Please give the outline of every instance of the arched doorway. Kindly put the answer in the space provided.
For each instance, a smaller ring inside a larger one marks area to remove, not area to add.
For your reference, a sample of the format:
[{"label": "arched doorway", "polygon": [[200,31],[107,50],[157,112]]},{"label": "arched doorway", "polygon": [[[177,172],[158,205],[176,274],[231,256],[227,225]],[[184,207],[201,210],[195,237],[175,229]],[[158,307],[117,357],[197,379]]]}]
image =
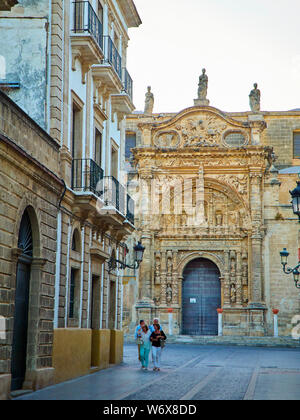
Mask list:
[{"label": "arched doorway", "polygon": [[218,335],[218,319],[217,310],[221,305],[221,286],[219,278],[220,274],[218,267],[210,260],[203,258],[199,258],[188,263],[183,272],[182,301],[182,333],[186,335]]},{"label": "arched doorway", "polygon": [[27,349],[28,316],[29,304],[29,289],[31,265],[33,254],[33,244],[32,229],[28,211],[25,209],[20,225],[18,241],[18,248],[22,250],[22,253],[18,259],[16,281],[15,300],[14,323],[12,349],[12,360],[11,364],[12,382],[11,386],[12,390],[16,390],[21,389],[24,381],[26,369]]}]

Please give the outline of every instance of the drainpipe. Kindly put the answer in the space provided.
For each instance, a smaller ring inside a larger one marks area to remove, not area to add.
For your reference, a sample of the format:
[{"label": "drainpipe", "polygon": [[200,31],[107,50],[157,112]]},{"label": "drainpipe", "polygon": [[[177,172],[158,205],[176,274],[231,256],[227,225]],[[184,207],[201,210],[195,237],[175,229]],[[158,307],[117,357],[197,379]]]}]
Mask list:
[{"label": "drainpipe", "polygon": [[59,301],[60,278],[61,269],[61,249],[62,227],[62,219],[61,204],[65,194],[66,190],[66,185],[63,179],[62,181],[64,185],[64,189],[59,201],[58,205],[57,222],[57,234],[56,257],[56,265],[55,280],[54,315],[54,328],[58,328],[58,323]]},{"label": "drainpipe", "polygon": [[84,272],[84,266],[85,246],[85,226],[82,226],[81,231],[81,260],[80,287],[80,299],[79,318],[79,328],[82,328],[82,320],[83,296],[83,292]]}]

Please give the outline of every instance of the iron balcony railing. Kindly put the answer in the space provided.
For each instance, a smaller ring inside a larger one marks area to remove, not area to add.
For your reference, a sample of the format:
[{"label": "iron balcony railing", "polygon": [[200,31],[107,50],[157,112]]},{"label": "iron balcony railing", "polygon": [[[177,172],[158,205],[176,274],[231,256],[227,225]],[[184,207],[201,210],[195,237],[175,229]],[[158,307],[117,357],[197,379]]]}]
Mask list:
[{"label": "iron balcony railing", "polygon": [[97,191],[100,197],[104,202],[106,206],[111,206],[117,209],[121,213],[125,216],[125,189],[117,180],[117,179],[112,176],[104,176],[102,188]]},{"label": "iron balcony railing", "polygon": [[72,166],[72,188],[74,191],[91,192],[96,195],[104,202],[105,206],[110,206],[116,209],[134,225],[134,201],[126,191],[124,187],[117,179],[112,176],[102,176],[104,175],[103,171],[99,165],[91,159],[73,159]]},{"label": "iron balcony railing", "polygon": [[123,79],[124,91],[128,94],[132,101],[133,97],[133,82],[131,77],[126,68],[123,68]]},{"label": "iron balcony railing", "polygon": [[104,36],[104,61],[105,63],[109,63],[114,69],[118,75],[121,81],[122,79],[122,60],[120,55],[110,36]]},{"label": "iron balcony railing", "polygon": [[87,32],[92,35],[95,39],[98,45],[103,52],[103,26],[96,13],[91,5],[88,1],[77,1],[73,3],[74,11],[74,20],[73,31],[76,33],[83,33]]},{"label": "iron balcony railing", "polygon": [[72,166],[72,189],[75,191],[90,191],[97,195],[97,187],[100,181],[103,180],[103,171],[99,165],[91,159],[73,159]]}]

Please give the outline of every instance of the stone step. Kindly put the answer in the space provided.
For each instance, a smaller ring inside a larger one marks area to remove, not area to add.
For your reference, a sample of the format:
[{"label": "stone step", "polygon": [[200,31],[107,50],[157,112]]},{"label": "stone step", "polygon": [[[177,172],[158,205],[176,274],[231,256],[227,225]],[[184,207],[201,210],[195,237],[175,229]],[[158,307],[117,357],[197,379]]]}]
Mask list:
[{"label": "stone step", "polygon": [[[217,336],[185,336],[180,335],[176,336],[168,336],[167,342],[171,344],[181,344],[216,345],[232,345],[243,346],[266,347],[277,347],[296,348],[300,348],[300,340],[296,340],[290,337],[280,337],[276,338],[272,337],[261,337],[239,336],[225,336],[221,337]],[[125,335],[124,338],[125,343],[135,343],[133,336],[129,335]]]}]

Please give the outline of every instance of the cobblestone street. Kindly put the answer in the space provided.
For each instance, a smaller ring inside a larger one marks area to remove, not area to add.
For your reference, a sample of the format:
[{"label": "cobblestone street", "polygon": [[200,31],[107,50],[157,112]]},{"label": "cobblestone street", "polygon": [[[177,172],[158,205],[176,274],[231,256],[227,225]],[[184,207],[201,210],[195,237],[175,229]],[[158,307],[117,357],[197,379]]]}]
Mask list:
[{"label": "cobblestone street", "polygon": [[153,372],[151,361],[148,372],[142,371],[137,360],[137,349],[135,345],[127,344],[124,350],[124,364],[54,386],[17,398],[19,400],[167,400],[270,400],[300,400],[300,349],[268,348],[229,346],[169,345],[163,350],[162,365],[162,371],[158,373]]}]

